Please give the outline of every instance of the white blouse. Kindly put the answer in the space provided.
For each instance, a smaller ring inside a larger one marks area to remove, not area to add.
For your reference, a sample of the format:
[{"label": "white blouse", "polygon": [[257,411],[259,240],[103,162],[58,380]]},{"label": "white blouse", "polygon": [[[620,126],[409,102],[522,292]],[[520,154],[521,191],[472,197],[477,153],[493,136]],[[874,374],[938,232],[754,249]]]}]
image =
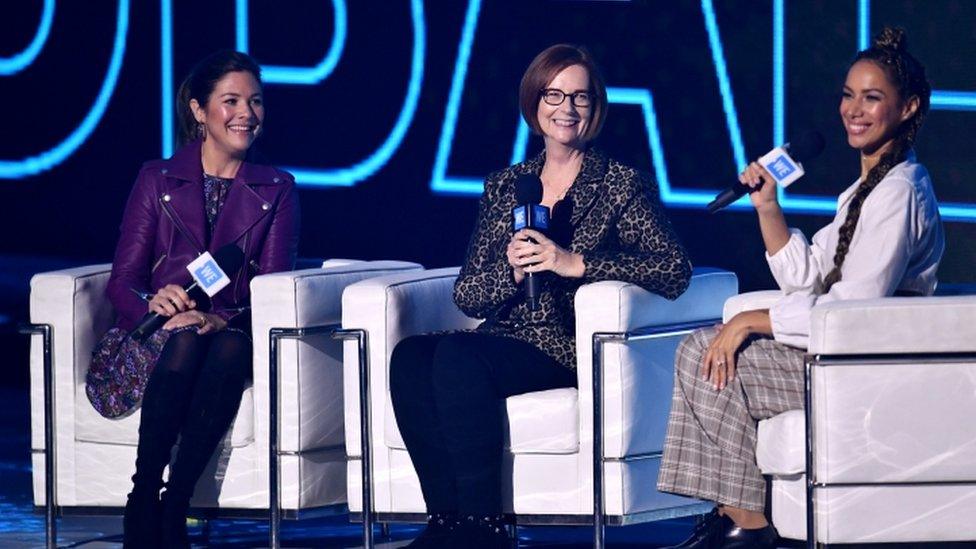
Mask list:
[{"label": "white blouse", "polygon": [[866,199],[844,263],[841,269],[842,278],[824,295],[821,282],[833,268],[833,258],[839,238],[839,230],[845,219],[850,200],[859,183],[859,179],[839,196],[837,214],[831,223],[815,233],[811,245],[799,230],[791,229],[789,242],[771,257],[767,252],[766,258],[775,280],[786,295],[769,309],[774,339],[794,347],[808,348],[811,309],[816,305],[842,299],[864,299],[891,296],[898,290],[931,296],[937,284],[936,272],[944,250],[944,232],[930,177],[925,167],[918,163],[911,152],[907,160],[893,167]]}]

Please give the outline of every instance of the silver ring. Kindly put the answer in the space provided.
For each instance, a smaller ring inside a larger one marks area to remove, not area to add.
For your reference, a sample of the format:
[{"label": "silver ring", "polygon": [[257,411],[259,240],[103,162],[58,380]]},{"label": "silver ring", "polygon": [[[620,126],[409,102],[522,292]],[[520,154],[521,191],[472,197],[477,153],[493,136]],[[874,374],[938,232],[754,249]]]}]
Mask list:
[{"label": "silver ring", "polygon": [[726,365],[724,360],[719,360],[718,362],[717,360],[717,365],[722,366]]}]

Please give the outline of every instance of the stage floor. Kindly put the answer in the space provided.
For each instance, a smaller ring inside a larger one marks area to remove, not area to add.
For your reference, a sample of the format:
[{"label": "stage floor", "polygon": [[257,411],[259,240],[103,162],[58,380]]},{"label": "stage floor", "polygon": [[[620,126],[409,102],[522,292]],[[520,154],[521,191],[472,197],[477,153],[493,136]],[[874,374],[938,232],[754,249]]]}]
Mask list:
[{"label": "stage floor", "polygon": [[[31,472],[29,462],[29,429],[27,388],[0,387],[0,453],[0,548],[42,547],[44,543],[44,516],[33,509],[31,493]],[[283,522],[283,546],[288,547],[361,547],[361,526],[348,521],[348,516],[343,516]],[[237,520],[213,520],[207,525],[197,521],[191,525],[194,547],[267,547],[268,529],[265,521]],[[121,518],[68,516],[59,520],[59,546],[64,547],[102,548],[121,546]],[[694,520],[690,518],[617,528],[608,528],[609,547],[616,548],[657,547],[680,541],[691,530]],[[541,548],[545,547],[582,548],[590,546],[591,529],[584,527],[519,527],[518,532],[521,547]],[[419,525],[392,525],[390,539],[381,538],[377,529],[377,547],[391,548],[403,546],[419,532]]]},{"label": "stage floor", "polygon": [[[0,548],[35,548],[44,546],[44,516],[33,509],[31,493],[31,472],[29,462],[29,428],[27,387],[0,387],[0,513]],[[283,522],[283,547],[362,548],[360,524],[349,523],[347,515],[342,516]],[[192,522],[190,530],[194,547],[242,548],[267,546],[268,532],[267,522],[252,520],[215,520],[208,523]],[[679,542],[693,529],[694,518],[685,518],[607,529],[608,548],[612,549],[661,547]],[[59,547],[112,548],[121,547],[121,518],[68,516],[59,520]],[[591,529],[584,527],[518,527],[519,547],[581,549],[591,546]],[[392,548],[404,546],[420,531],[420,525],[392,525],[389,538],[380,537],[377,529],[377,548]],[[928,549],[974,547],[971,543],[949,544],[892,544],[865,546],[871,549],[922,547]],[[802,547],[798,542],[784,542],[781,547]],[[860,546],[846,545],[850,549]]]}]

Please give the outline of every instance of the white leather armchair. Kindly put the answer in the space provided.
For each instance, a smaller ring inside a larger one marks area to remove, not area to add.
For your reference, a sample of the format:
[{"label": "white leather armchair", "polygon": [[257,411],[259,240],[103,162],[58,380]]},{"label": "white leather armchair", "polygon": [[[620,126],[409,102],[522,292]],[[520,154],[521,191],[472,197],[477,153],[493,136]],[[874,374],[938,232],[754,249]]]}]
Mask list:
[{"label": "white leather armchair", "polygon": [[[736,275],[720,270],[697,271],[686,294],[671,302],[629,283],[601,282],[582,286],[576,296],[579,387],[530,393],[507,399],[506,483],[503,487],[505,511],[516,514],[520,524],[595,524],[595,545],[602,545],[603,523],[623,524],[698,513],[707,509],[698,501],[656,492],[655,485],[672,394],[673,355],[681,338],[693,328],[718,322],[721,304],[737,291]],[[368,336],[369,418],[371,422],[368,439],[372,467],[362,467],[361,410],[355,404],[360,396],[358,349],[348,342],[345,355],[346,448],[349,458],[349,508],[367,521],[421,520],[425,507],[417,477],[399,433],[390,401],[387,376],[389,359],[395,345],[404,337],[433,331],[474,328],[480,321],[464,316],[453,302],[452,293],[457,267],[370,279],[348,287],[343,296],[343,327],[364,329]],[[603,373],[600,406],[594,407],[594,374],[602,369]],[[594,471],[603,470],[603,490],[594,489]],[[602,413],[602,430],[594,430],[594,412]],[[373,477],[364,491],[362,470]],[[373,501],[363,514],[365,498]]]},{"label": "white leather armchair", "polygon": [[[111,267],[110,263],[34,275],[31,284],[31,319],[35,326],[47,324],[52,346],[46,350],[41,332],[33,336],[31,350],[31,405],[34,505],[47,505],[46,482],[50,477],[45,466],[45,408],[44,357],[49,351],[53,376],[53,421],[56,479],[52,510],[117,512],[124,504],[134,466],[140,410],[118,419],[103,418],[91,406],[84,392],[85,377],[95,343],[112,325],[114,312],[104,293]],[[392,261],[331,261],[321,268],[259,276],[251,282],[254,349],[254,384],[246,389],[233,427],[198,484],[192,503],[197,511],[219,508],[220,515],[254,514],[269,508],[268,331],[271,327],[295,327],[340,321],[340,295],[346,286],[369,277],[421,269],[418,264]],[[304,509],[334,506],[345,508],[345,457],[342,419],[340,345],[321,339],[281,343],[281,453],[281,499],[283,510],[295,514]]]},{"label": "white leather armchair", "polygon": [[[831,543],[976,541],[976,420],[976,296],[902,297],[836,302],[813,308],[807,363],[807,409],[791,411],[760,422],[756,457],[763,473],[772,477],[772,519],[782,537],[807,540],[808,546]],[[766,308],[778,297],[779,291],[739,295],[726,303],[726,319],[741,310]]]}]

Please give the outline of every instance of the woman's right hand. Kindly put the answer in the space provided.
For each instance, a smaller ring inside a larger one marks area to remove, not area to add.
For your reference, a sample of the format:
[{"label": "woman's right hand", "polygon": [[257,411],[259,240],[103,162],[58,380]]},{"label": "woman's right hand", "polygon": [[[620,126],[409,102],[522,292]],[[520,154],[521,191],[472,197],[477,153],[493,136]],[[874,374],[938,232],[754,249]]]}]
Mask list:
[{"label": "woman's right hand", "polygon": [[769,207],[778,205],[777,188],[775,180],[763,166],[754,161],[748,165],[744,171],[739,175],[739,181],[753,189],[759,188],[758,190],[749,194],[751,202],[756,210],[760,211]]},{"label": "woman's right hand", "polygon": [[171,317],[180,312],[196,308],[196,303],[181,286],[170,284],[159,289],[149,302],[148,306],[150,312],[154,312],[167,317]]}]

